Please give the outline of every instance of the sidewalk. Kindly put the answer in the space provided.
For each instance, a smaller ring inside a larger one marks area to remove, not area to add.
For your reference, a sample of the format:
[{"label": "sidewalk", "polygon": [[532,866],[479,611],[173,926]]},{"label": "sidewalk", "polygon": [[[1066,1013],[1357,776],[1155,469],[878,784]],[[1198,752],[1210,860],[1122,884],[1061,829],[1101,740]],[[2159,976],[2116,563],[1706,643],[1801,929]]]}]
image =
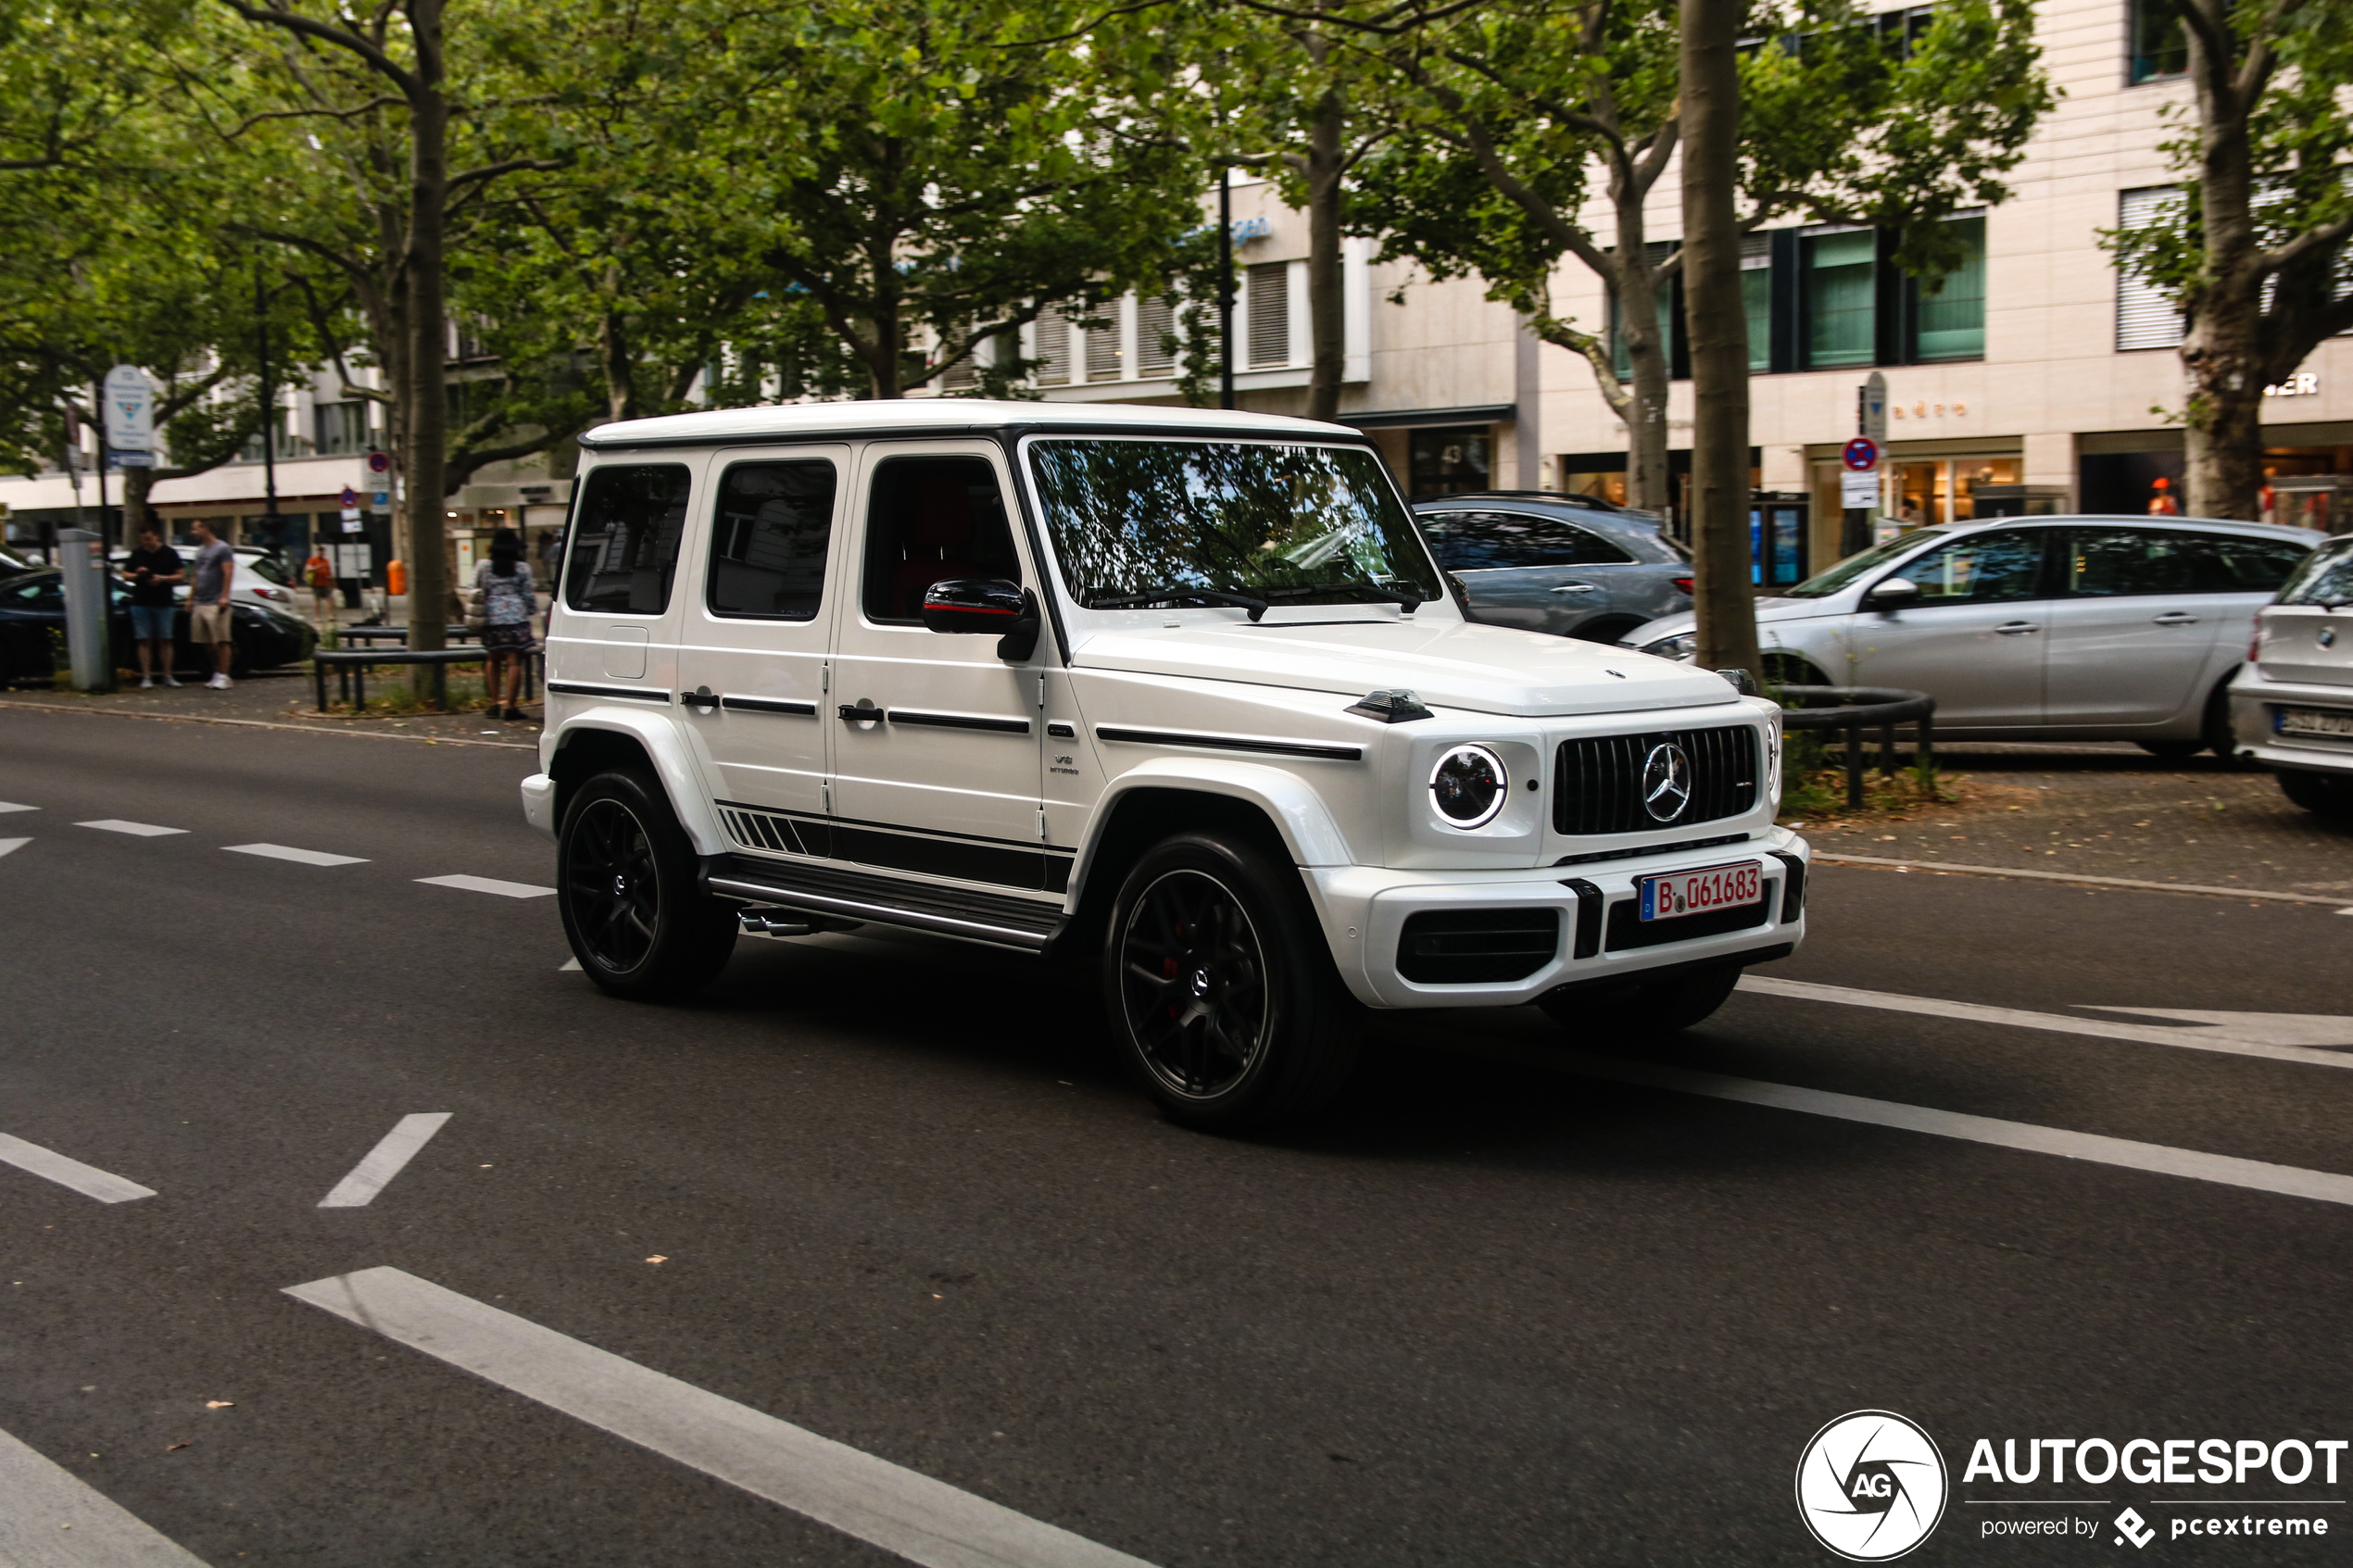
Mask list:
[{"label": "sidewalk", "polygon": [[[507,723],[476,712],[359,718],[321,715],[315,710],[315,686],[308,665],[251,674],[226,691],[214,691],[192,680],[179,688],[139,689],[134,679],[115,693],[100,695],[22,686],[0,692],[0,702],[72,711],[111,711],[193,720],[227,719],[346,732],[368,732],[439,739],[535,745],[543,716],[540,702],[526,706],[527,720]],[[388,690],[406,680],[406,669],[385,665],[370,683],[371,693]],[[333,698],[335,685],[331,674],[328,692]]]}]

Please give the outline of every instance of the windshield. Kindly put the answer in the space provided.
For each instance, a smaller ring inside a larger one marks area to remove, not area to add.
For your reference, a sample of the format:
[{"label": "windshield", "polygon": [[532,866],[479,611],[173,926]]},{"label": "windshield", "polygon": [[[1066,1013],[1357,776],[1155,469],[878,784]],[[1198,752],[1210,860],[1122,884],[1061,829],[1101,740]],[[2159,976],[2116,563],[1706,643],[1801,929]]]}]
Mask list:
[{"label": "windshield", "polygon": [[248,569],[267,582],[282,586],[288,585],[290,581],[282,564],[276,557],[269,555],[245,556],[241,554],[238,560],[239,567]]},{"label": "windshield", "polygon": [[2275,602],[2282,604],[2327,606],[2331,608],[2353,602],[2353,538],[2343,538],[2325,545],[2309,556],[2285,583]]},{"label": "windshield", "polygon": [[1944,536],[1942,530],[1919,529],[1899,534],[1837,563],[1825,571],[1803,583],[1780,591],[1781,597],[1814,598],[1831,596],[1887,561]]},{"label": "windshield", "polygon": [[1082,604],[1182,602],[1185,590],[1283,604],[1395,598],[1435,599],[1442,593],[1437,571],[1375,453],[1358,448],[1176,440],[1055,438],[1036,440],[1029,450],[1045,521],[1071,590]]}]

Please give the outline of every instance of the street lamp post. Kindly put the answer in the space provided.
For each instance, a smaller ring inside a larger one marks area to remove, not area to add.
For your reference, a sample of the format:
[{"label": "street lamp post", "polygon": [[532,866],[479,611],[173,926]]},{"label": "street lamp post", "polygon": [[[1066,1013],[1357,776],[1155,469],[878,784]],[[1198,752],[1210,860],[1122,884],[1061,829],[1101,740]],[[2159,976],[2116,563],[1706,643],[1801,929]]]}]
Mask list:
[{"label": "street lamp post", "polygon": [[1233,244],[1230,194],[1230,169],[1221,164],[1219,197],[1219,257],[1218,303],[1220,328],[1220,408],[1230,410],[1235,408],[1233,349],[1233,317],[1235,302],[1233,282]]},{"label": "street lamp post", "polygon": [[257,316],[262,447],[265,484],[265,510],[261,523],[275,547],[283,547],[283,520],[279,517],[274,478],[274,424],[276,410],[266,314],[267,303],[260,261],[256,257],[254,274]]}]

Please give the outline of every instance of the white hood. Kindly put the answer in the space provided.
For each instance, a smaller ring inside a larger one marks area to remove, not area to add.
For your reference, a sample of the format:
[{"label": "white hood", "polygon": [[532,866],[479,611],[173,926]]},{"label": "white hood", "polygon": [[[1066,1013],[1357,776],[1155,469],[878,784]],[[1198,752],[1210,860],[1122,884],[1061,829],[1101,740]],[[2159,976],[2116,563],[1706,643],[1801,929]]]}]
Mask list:
[{"label": "white hood", "polygon": [[1084,668],[1234,682],[1359,696],[1377,689],[1409,689],[1431,706],[1527,717],[1631,711],[1735,701],[1736,694],[1724,679],[1685,665],[1601,645],[1491,625],[1440,620],[1418,625],[1403,619],[1393,622],[1120,628],[1080,633],[1073,662]]}]

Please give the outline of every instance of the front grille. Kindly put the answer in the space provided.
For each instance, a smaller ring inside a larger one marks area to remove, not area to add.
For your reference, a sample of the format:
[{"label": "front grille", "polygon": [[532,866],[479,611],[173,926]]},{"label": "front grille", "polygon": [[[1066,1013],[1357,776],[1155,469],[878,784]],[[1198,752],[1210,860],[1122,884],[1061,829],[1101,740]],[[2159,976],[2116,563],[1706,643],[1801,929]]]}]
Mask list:
[{"label": "front grille", "polygon": [[[1564,835],[1590,835],[1647,831],[1718,820],[1745,813],[1758,798],[1759,763],[1755,729],[1741,725],[1563,741],[1555,757],[1553,814],[1554,830]],[[1689,766],[1690,797],[1680,812],[1665,818],[1654,816],[1644,804],[1643,778],[1646,762],[1655,748],[1668,743],[1680,748]]]},{"label": "front grille", "polygon": [[1425,910],[1410,915],[1403,924],[1397,955],[1398,973],[1411,983],[1434,985],[1495,984],[1521,979],[1550,963],[1559,948],[1560,918],[1557,909],[1492,909],[1466,910]]}]

